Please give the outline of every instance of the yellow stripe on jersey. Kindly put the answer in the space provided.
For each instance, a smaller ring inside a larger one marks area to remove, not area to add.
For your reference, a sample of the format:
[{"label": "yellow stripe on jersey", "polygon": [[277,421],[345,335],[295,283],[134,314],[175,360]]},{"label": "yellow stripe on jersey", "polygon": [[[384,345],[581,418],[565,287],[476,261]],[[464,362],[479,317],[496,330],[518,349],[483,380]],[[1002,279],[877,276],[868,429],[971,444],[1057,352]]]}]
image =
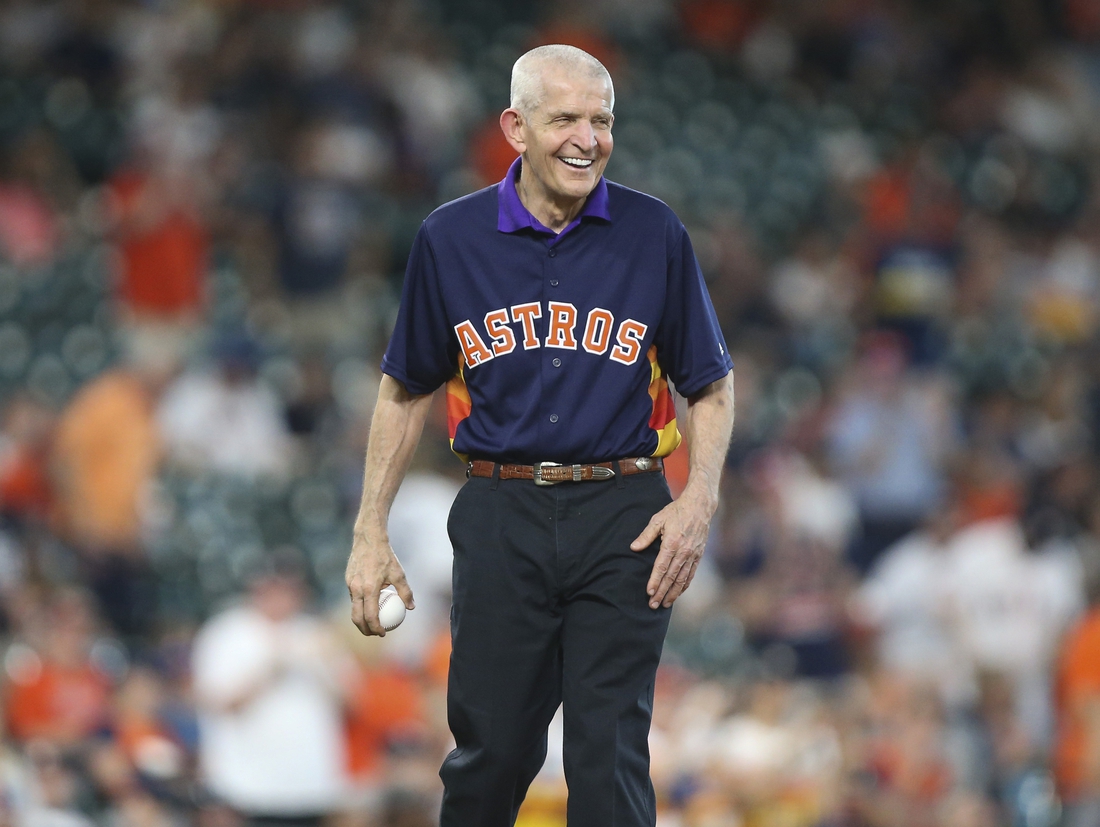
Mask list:
[{"label": "yellow stripe on jersey", "polygon": [[657,359],[656,346],[651,346],[647,354],[651,367],[651,381],[649,387],[649,394],[652,400],[653,407],[648,426],[657,432],[658,444],[653,456],[660,457],[668,456],[678,447],[682,439],[677,427],[675,405],[672,395]]}]

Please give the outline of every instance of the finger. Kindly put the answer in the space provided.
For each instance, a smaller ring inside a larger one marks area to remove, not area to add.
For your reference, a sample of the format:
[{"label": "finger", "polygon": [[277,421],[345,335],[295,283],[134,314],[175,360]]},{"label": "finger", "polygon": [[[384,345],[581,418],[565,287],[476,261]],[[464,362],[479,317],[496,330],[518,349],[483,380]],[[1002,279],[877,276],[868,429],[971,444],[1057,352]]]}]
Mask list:
[{"label": "finger", "polygon": [[408,610],[415,610],[415,603],[412,590],[403,574],[399,575],[392,584],[397,591],[403,602]]},{"label": "finger", "polygon": [[366,635],[370,634],[369,629],[366,625],[362,598],[358,598],[353,595],[351,597],[351,614],[352,622],[362,634]]},{"label": "finger", "polygon": [[655,596],[669,568],[674,552],[672,548],[664,543],[653,565],[647,587],[647,594],[652,598],[650,604],[653,609],[659,605],[659,600]]},{"label": "finger", "polygon": [[650,547],[662,533],[663,521],[658,519],[656,514],[649,522],[643,531],[630,545],[631,550],[636,551],[642,551]]},{"label": "finger", "polygon": [[374,588],[366,592],[363,597],[364,613],[365,622],[369,630],[368,634],[385,637],[385,630],[379,621],[378,616],[379,609],[378,604],[380,588]]},{"label": "finger", "polygon": [[697,558],[692,563],[687,580],[684,586],[685,591],[692,583],[700,564],[701,558]]},{"label": "finger", "polygon": [[675,554],[670,562],[668,569],[665,573],[653,596],[653,601],[661,605],[666,599],[668,594],[676,584],[678,578],[690,558],[690,552],[686,550],[680,550]]},{"label": "finger", "polygon": [[378,600],[381,587],[380,583],[369,582],[365,583],[357,578],[353,578],[348,585],[352,603],[352,621],[363,634],[369,636],[379,635],[384,637],[384,630],[378,620]]},{"label": "finger", "polygon": [[671,607],[676,600],[680,596],[686,591],[694,576],[698,560],[685,563],[677,574],[672,586],[666,594],[663,605],[667,608]]},{"label": "finger", "polygon": [[655,609],[659,607],[688,555],[681,550],[669,546],[668,554],[660,571],[656,567],[651,577],[650,606]]}]

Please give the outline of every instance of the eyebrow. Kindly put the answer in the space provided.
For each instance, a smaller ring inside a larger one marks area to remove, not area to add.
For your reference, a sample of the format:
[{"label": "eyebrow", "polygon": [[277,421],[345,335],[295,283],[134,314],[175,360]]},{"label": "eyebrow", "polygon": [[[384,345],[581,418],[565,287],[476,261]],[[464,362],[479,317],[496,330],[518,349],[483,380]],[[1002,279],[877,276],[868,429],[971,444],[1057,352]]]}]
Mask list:
[{"label": "eyebrow", "polygon": [[[583,114],[574,110],[558,110],[547,112],[547,120],[553,120],[560,117],[583,118]],[[614,117],[613,113],[609,110],[600,110],[597,114],[592,117],[597,118],[610,118]]]}]

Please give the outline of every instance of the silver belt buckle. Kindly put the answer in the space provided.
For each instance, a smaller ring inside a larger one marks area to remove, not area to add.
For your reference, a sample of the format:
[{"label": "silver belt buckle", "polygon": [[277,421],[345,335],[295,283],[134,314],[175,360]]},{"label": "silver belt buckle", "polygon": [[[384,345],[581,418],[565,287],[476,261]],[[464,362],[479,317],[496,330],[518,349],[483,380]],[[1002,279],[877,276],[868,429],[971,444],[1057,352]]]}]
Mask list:
[{"label": "silver belt buckle", "polygon": [[543,480],[542,475],[542,469],[544,466],[553,467],[561,467],[561,463],[551,462],[537,462],[532,465],[533,471],[533,478],[536,485],[541,486],[549,486],[557,484],[561,480]]}]

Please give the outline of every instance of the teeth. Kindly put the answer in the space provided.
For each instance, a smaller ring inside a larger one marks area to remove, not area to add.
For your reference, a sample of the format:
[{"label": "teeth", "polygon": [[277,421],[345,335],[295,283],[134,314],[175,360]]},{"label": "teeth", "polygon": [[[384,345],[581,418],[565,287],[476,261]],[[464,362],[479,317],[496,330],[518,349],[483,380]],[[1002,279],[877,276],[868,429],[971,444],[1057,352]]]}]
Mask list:
[{"label": "teeth", "polygon": [[594,162],[590,159],[572,158],[564,157],[560,159],[566,163],[577,167],[586,168]]}]

